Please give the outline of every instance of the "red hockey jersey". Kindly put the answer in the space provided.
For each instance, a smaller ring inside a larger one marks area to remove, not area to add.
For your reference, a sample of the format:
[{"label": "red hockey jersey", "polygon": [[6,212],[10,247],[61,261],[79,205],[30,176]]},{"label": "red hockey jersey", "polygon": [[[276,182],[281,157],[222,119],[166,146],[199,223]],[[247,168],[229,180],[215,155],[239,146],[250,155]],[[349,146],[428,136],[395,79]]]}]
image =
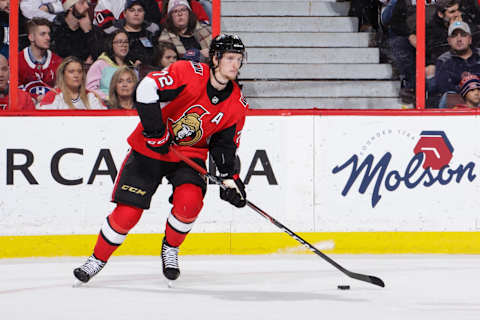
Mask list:
[{"label": "red hockey jersey", "polygon": [[[29,94],[17,88],[18,92],[18,102],[17,100],[18,107],[15,109],[18,111],[31,111],[35,110],[35,106],[31,97]],[[0,111],[3,110],[8,110],[13,109],[9,107],[9,95],[7,94],[0,94]]]},{"label": "red hockey jersey", "polygon": [[40,95],[44,95],[55,87],[56,71],[62,60],[58,55],[54,54],[51,50],[47,50],[47,56],[44,64],[36,64],[31,59],[28,52],[28,47],[19,52],[18,60],[19,68],[18,83],[20,88],[30,94],[34,98]]},{"label": "red hockey jersey", "polygon": [[[206,160],[209,150],[223,148],[228,150],[230,160],[233,164],[236,149],[239,145],[241,132],[244,125],[248,104],[237,84],[231,81],[224,90],[218,91],[212,87],[209,80],[210,72],[208,65],[189,61],[178,61],[162,71],[149,73],[141,82],[137,88],[137,101],[144,103],[153,103],[159,101],[171,101],[161,104],[162,119],[179,150],[189,157]],[[141,122],[127,140],[133,149],[146,156],[165,161],[181,161],[172,152],[162,155],[151,150],[146,145],[142,133],[143,127]],[[231,171],[221,169],[217,162],[220,171]]]}]

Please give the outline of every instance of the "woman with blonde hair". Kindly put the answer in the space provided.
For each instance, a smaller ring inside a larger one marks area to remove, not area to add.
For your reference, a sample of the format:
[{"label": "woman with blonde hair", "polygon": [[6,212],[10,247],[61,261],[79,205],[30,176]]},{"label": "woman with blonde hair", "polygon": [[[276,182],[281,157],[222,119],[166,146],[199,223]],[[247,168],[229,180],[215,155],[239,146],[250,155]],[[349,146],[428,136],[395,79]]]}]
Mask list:
[{"label": "woman with blonde hair", "polygon": [[113,74],[109,90],[109,109],[122,109],[129,110],[133,109],[134,105],[134,101],[133,96],[136,85],[138,81],[137,75],[135,71],[131,68],[125,67],[121,67]]},{"label": "woman with blonde hair", "polygon": [[85,71],[81,60],[74,56],[70,56],[65,58],[58,68],[56,74],[56,89],[49,91],[41,101],[37,109],[106,109],[99,98],[93,93],[86,90],[85,77]]}]

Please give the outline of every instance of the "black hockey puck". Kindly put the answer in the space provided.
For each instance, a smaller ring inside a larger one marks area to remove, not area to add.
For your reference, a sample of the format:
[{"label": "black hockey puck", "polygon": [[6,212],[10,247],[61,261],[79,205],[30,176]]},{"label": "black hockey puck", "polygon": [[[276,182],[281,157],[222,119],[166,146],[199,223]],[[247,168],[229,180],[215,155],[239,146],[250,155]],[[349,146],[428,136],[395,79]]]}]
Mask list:
[{"label": "black hockey puck", "polygon": [[339,285],[336,287],[340,290],[349,290],[350,288],[350,286],[348,285]]}]

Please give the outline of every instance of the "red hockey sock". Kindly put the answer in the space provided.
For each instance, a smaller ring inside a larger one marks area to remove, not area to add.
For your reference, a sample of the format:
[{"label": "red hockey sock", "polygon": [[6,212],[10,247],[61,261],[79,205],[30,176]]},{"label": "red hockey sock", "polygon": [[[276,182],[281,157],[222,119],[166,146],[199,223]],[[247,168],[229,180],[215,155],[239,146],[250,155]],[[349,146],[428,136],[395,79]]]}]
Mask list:
[{"label": "red hockey sock", "polygon": [[97,239],[97,242],[94,249],[94,254],[96,258],[106,262],[117,248],[122,244],[127,234],[136,224],[142,215],[143,209],[131,206],[121,204],[117,204],[117,206],[111,214],[107,217],[105,222],[102,227]]},{"label": "red hockey sock", "polygon": [[203,206],[203,198],[202,189],[198,186],[191,184],[184,184],[175,188],[173,195],[173,207],[167,221],[165,235],[168,244],[177,247],[181,245],[192,228],[194,222]]}]

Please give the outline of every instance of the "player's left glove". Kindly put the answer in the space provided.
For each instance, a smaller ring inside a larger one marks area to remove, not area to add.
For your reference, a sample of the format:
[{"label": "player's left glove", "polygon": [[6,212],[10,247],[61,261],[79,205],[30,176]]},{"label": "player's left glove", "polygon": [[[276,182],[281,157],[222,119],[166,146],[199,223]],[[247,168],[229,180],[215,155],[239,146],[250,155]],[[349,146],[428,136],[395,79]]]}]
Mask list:
[{"label": "player's left glove", "polygon": [[241,208],[245,206],[247,202],[246,197],[245,187],[243,183],[238,174],[228,177],[224,178],[222,182],[226,188],[220,188],[220,198],[226,201],[239,208]]}]

